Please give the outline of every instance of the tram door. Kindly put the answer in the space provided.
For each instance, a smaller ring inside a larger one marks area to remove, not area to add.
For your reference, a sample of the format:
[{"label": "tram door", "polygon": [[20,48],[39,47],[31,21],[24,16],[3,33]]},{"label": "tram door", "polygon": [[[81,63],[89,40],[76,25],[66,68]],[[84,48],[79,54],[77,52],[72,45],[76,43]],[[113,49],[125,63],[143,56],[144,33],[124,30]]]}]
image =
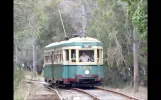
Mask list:
[{"label": "tram door", "polygon": [[52,76],[53,80],[54,78],[54,59],[55,61],[54,56],[54,51],[52,51],[51,56],[51,64]]}]

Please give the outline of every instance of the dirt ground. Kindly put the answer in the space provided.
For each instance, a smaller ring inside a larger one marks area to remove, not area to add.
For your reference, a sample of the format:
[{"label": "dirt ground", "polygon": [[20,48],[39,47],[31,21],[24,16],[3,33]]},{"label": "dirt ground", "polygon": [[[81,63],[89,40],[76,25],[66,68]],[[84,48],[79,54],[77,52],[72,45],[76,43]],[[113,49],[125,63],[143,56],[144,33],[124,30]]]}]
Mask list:
[{"label": "dirt ground", "polygon": [[[26,97],[27,93],[28,95],[31,94],[32,93],[33,95],[34,91],[38,91],[43,89],[41,87],[37,87],[31,84],[26,83],[25,80],[31,79],[36,80],[44,81],[44,78],[42,76],[38,75],[34,75],[34,74],[30,72],[26,72],[25,74],[25,78],[21,81],[17,89],[14,94],[14,100],[24,100],[27,96]],[[28,91],[30,91],[29,94],[28,94]]]},{"label": "dirt ground", "polygon": [[22,80],[18,87],[16,92],[14,94],[14,100],[33,100],[31,99],[35,100],[33,99],[37,100],[41,100],[39,99],[40,97],[41,99],[42,100],[44,97],[44,100],[46,99],[49,100],[46,98],[50,98],[54,99],[55,98],[55,94],[54,94],[51,92],[46,88],[45,87],[42,83],[32,83],[34,82],[30,83],[26,83],[30,81],[27,81],[31,79],[34,80],[44,81],[44,78],[42,76],[38,75],[34,75],[31,73],[24,73],[26,74],[24,79]]},{"label": "dirt ground", "polygon": [[24,100],[26,94],[28,90],[28,86],[29,87],[26,83],[25,85],[23,81],[21,82],[20,83],[17,89],[14,94],[14,100]]}]

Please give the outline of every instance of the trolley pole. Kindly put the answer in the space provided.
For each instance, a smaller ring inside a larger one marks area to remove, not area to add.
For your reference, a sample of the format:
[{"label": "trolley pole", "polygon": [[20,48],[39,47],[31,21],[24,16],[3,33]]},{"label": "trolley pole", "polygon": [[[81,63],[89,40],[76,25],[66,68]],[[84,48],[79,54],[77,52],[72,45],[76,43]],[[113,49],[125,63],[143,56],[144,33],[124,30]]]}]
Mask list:
[{"label": "trolley pole", "polygon": [[81,0],[82,8],[82,26],[83,30],[82,31],[82,35],[85,36],[86,34],[86,29],[85,31],[86,27],[86,15],[85,17],[86,13],[85,13],[84,0],[82,3],[82,0]]}]

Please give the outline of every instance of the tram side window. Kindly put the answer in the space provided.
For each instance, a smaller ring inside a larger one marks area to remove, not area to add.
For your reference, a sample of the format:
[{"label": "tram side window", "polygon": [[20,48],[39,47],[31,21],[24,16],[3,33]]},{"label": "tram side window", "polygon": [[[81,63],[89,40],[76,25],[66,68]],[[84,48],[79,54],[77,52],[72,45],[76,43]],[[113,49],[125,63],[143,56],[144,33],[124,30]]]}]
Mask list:
[{"label": "tram side window", "polygon": [[46,55],[45,58],[45,62],[51,62],[51,56]]},{"label": "tram side window", "polygon": [[69,50],[65,50],[65,60],[68,61],[69,61]]},{"label": "tram side window", "polygon": [[49,52],[45,52],[44,55],[44,62],[46,62],[46,63],[50,61],[49,54]]},{"label": "tram side window", "polygon": [[97,62],[101,61],[100,60],[100,51],[101,50],[97,49]]},{"label": "tram side window", "polygon": [[57,63],[61,62],[60,61],[60,57],[58,56],[60,56],[59,51],[58,49],[57,54]]},{"label": "tram side window", "polygon": [[101,62],[103,60],[102,57],[102,49],[97,49],[97,62]]},{"label": "tram side window", "polygon": [[55,50],[54,55],[54,62],[55,64],[59,62],[58,61],[57,52],[59,51]]},{"label": "tram side window", "polygon": [[53,63],[55,60],[55,56],[54,58],[55,51],[53,51],[53,56],[52,54]]},{"label": "tram side window", "polygon": [[45,56],[45,62],[48,62],[49,60],[49,56]]},{"label": "tram side window", "polygon": [[55,51],[54,56],[54,63],[57,63],[57,51]]},{"label": "tram side window", "polygon": [[57,60],[58,62],[56,63],[60,63],[60,58],[61,60],[60,56],[61,58],[61,54],[60,50],[58,50],[57,55]]},{"label": "tram side window", "polygon": [[62,63],[63,59],[62,58],[62,50],[60,50],[59,53],[59,63]]},{"label": "tram side window", "polygon": [[94,62],[94,50],[79,50],[79,62]]},{"label": "tram side window", "polygon": [[61,60],[60,60],[62,64],[63,60],[63,54],[60,55]]},{"label": "tram side window", "polygon": [[53,60],[55,63],[56,58],[55,51],[53,54]]},{"label": "tram side window", "polygon": [[72,59],[71,58],[72,62],[76,62],[76,50],[72,49],[71,52],[71,57]]},{"label": "tram side window", "polygon": [[48,58],[48,62],[52,62],[51,61],[52,57],[51,59],[52,55],[50,51]]}]

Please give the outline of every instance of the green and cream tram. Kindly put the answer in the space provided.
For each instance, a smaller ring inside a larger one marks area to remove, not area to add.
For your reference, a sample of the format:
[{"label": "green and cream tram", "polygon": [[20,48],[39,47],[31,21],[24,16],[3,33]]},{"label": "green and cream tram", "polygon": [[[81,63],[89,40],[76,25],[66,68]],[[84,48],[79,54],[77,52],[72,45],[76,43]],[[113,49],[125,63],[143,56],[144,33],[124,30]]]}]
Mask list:
[{"label": "green and cream tram", "polygon": [[104,71],[103,62],[103,48],[102,43],[98,40],[94,38],[88,37],[77,37],[67,40],[63,41],[54,43],[52,43],[46,46],[44,52],[44,77],[46,82],[51,83],[56,83],[60,85],[73,85],[92,86],[96,86],[101,85],[101,83],[103,80]]}]

